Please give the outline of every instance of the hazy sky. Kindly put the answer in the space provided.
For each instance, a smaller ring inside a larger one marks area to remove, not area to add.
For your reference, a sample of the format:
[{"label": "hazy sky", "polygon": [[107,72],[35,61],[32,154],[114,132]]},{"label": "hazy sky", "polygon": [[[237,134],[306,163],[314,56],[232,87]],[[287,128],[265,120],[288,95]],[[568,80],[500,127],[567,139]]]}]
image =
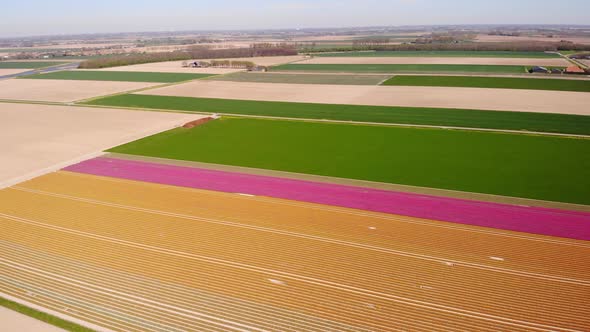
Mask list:
[{"label": "hazy sky", "polygon": [[590,24],[590,0],[376,0],[215,0],[108,0],[80,1],[52,0],[48,1],[0,0],[0,37],[15,36],[76,33],[142,31],[193,30],[334,27],[389,25],[462,24],[492,24],[497,23],[520,24]]}]

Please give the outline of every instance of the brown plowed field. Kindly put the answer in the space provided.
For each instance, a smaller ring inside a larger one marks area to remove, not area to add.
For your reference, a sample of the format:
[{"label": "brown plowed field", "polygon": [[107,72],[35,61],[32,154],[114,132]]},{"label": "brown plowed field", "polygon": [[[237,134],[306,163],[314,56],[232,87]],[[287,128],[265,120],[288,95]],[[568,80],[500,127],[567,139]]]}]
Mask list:
[{"label": "brown plowed field", "polygon": [[302,64],[448,64],[481,65],[512,65],[535,66],[558,66],[567,67],[570,62],[562,58],[496,58],[442,57],[439,58],[435,57],[317,57],[312,59],[300,62]]},{"label": "brown plowed field", "polygon": [[210,98],[256,100],[319,103],[388,106],[427,107],[513,111],[590,115],[590,93],[582,92],[475,88],[435,87],[389,86],[333,85],[316,84],[312,85],[300,84],[232,82],[205,80],[196,81],[143,91],[139,94]]},{"label": "brown plowed field", "polygon": [[351,331],[585,331],[590,325],[590,311],[586,304],[590,291],[590,246],[587,242],[502,231],[276,199],[213,192],[69,173],[57,172],[0,192],[0,290],[115,330],[126,331]]}]

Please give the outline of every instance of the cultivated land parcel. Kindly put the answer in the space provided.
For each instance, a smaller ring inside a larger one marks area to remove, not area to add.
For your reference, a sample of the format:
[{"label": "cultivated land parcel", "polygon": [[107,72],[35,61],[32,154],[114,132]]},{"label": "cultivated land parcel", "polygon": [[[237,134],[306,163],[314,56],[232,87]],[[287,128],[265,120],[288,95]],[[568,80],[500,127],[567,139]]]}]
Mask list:
[{"label": "cultivated land parcel", "polygon": [[366,73],[423,73],[427,72],[432,73],[484,73],[507,74],[523,74],[527,72],[526,66],[512,65],[474,65],[452,64],[315,64],[296,63],[276,66],[271,68],[274,71],[293,71],[326,72],[343,72]]},{"label": "cultivated land parcel", "polygon": [[385,106],[425,107],[491,110],[589,115],[590,94],[583,92],[522,90],[508,89],[484,89],[445,87],[370,86],[362,86],[307,84],[229,82],[206,80],[196,80],[196,81],[142,91],[141,95],[150,95],[211,98],[293,102]]},{"label": "cultivated land parcel", "polygon": [[325,53],[315,53],[314,56],[323,57],[414,57],[464,57],[462,58],[471,57],[500,58],[557,58],[561,57],[557,53],[534,52],[522,52],[500,51],[370,51],[368,52],[347,52]]},{"label": "cultivated land parcel", "polygon": [[112,149],[113,152],[259,168],[346,178],[520,197],[583,204],[590,204],[590,145],[586,139],[577,139],[431,129],[418,129],[371,126],[228,118],[191,129],[176,129]]},{"label": "cultivated land parcel", "polygon": [[523,130],[545,132],[590,135],[590,117],[585,116],[562,114],[470,110],[452,109],[374,106],[298,103],[200,98],[128,94],[121,95],[91,100],[87,104],[93,105],[144,108],[199,112],[207,112],[244,115],[310,119],[322,119],[346,121],[444,126],[515,130]]},{"label": "cultivated land parcel", "polygon": [[40,79],[63,80],[105,81],[145,82],[164,83],[180,82],[212,76],[209,74],[182,73],[162,73],[140,72],[119,72],[97,71],[87,71],[77,70],[75,71],[62,71],[45,74],[32,75],[23,77],[25,79]]},{"label": "cultivated land parcel", "polygon": [[554,90],[557,91],[569,91],[590,92],[590,80],[576,80],[525,78],[497,77],[452,76],[424,76],[398,75],[384,82],[383,85],[398,86],[428,86],[451,87],[497,88],[508,89]]}]

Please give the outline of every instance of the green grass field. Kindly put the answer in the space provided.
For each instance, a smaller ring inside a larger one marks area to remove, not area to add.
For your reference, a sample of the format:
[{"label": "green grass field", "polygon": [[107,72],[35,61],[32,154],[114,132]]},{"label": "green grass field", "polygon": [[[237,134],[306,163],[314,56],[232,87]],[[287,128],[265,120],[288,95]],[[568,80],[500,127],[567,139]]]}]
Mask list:
[{"label": "green grass field", "polygon": [[25,79],[46,79],[69,80],[112,81],[143,82],[168,83],[179,82],[213,76],[208,74],[176,73],[135,72],[98,71],[60,71],[44,74],[39,74],[19,77]]},{"label": "green grass field", "polygon": [[225,81],[244,82],[273,83],[309,84],[321,84],[344,85],[377,85],[392,76],[390,75],[380,75],[374,74],[370,75],[356,74],[347,75],[337,74],[303,74],[291,73],[287,74],[277,73],[259,73],[239,72],[233,74],[225,75],[221,75],[211,78],[213,80]]},{"label": "green grass field", "polygon": [[369,73],[420,73],[424,72],[453,73],[499,73],[522,74],[526,73],[526,67],[515,65],[451,65],[429,64],[287,64],[271,67],[271,71],[301,71],[334,72]]},{"label": "green grass field", "polygon": [[396,76],[384,82],[383,85],[398,86],[428,86],[451,87],[465,87],[488,88],[521,89],[546,90],[569,91],[590,92],[590,81],[584,80],[551,79],[529,78],[491,77],[455,76],[417,76],[404,75],[400,76]]},{"label": "green grass field", "polygon": [[521,52],[499,51],[377,51],[371,52],[351,52],[329,53],[322,53],[314,54],[315,56],[324,57],[473,57],[518,58],[559,58],[559,55],[550,53],[538,52]]},{"label": "green grass field", "polygon": [[35,69],[53,66],[64,64],[68,63],[66,62],[0,62],[0,69]]},{"label": "green grass field", "polygon": [[239,100],[180,97],[131,94],[127,94],[92,100],[86,103],[93,105],[127,107],[161,109],[200,112],[312,119],[323,119],[347,121],[425,125],[514,130],[523,130],[556,133],[590,135],[590,116],[538,113],[430,108],[391,107],[381,106],[343,105]]},{"label": "green grass field", "polygon": [[67,331],[76,332],[90,332],[95,331],[88,328],[79,325],[45,313],[39,311],[22,305],[18,303],[2,298],[0,298],[0,305],[14,311],[36,319],[63,329]]},{"label": "green grass field", "polygon": [[114,148],[111,152],[240,166],[390,183],[574,203],[590,204],[590,140],[454,130],[406,128],[343,124],[335,124],[239,118],[223,118],[192,129],[178,128]]}]

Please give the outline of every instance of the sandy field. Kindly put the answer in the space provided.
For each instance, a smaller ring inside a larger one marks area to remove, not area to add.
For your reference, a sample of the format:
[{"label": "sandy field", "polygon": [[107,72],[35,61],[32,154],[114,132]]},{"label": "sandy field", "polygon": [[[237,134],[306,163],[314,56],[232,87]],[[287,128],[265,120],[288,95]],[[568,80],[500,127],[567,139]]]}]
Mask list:
[{"label": "sandy field", "polygon": [[3,331],[35,332],[65,332],[65,330],[56,327],[24,315],[5,308],[0,306],[0,320],[2,327]]},{"label": "sandy field", "polygon": [[570,37],[564,36],[565,37],[557,36],[553,38],[549,38],[541,36],[514,36],[516,37],[508,36],[504,36],[482,35],[481,34],[477,36],[476,41],[483,42],[508,42],[531,41],[556,42],[563,40],[571,41],[572,42],[582,44],[590,44],[590,37]]},{"label": "sandy field", "polygon": [[[182,63],[186,61],[169,61],[167,62],[151,63],[134,65],[99,69],[103,71],[122,71],[145,72],[185,73],[221,74],[225,74],[243,71],[243,69],[219,68],[186,68],[182,67]],[[241,61],[252,61],[258,65],[269,66],[289,63],[305,59],[305,56],[278,56],[276,57],[237,58],[232,58],[228,60]],[[211,59],[205,60],[192,60],[195,61],[211,61]],[[224,59],[215,59],[219,61]]]},{"label": "sandy field", "polygon": [[32,69],[0,69],[0,77],[8,75],[11,75],[29,71],[34,70]]},{"label": "sandy field", "polygon": [[202,116],[184,114],[136,111],[81,107],[55,106],[0,103],[0,142],[11,142],[3,146],[0,168],[0,188],[65,166],[93,156],[105,149],[184,124],[189,121],[198,119]]},{"label": "sandy field", "polygon": [[553,113],[575,114],[590,115],[590,93],[576,92],[498,89],[464,88],[430,87],[378,86],[314,85],[268,83],[246,83],[215,81],[196,81],[183,84],[155,89],[141,92],[141,94],[175,96],[280,101],[319,103],[365,105],[452,108]]},{"label": "sandy field", "polygon": [[13,100],[43,101],[56,102],[72,102],[99,96],[113,94],[121,92],[139,89],[157,85],[159,83],[119,82],[94,81],[56,80],[33,79],[12,79],[0,81],[0,99]]},{"label": "sandy field", "polygon": [[435,58],[437,57],[315,57],[315,58],[299,62],[303,64],[453,64],[476,65],[509,65],[566,66],[570,63],[566,59],[558,58],[553,59],[537,58],[471,58],[467,57],[463,58],[445,57]]}]

